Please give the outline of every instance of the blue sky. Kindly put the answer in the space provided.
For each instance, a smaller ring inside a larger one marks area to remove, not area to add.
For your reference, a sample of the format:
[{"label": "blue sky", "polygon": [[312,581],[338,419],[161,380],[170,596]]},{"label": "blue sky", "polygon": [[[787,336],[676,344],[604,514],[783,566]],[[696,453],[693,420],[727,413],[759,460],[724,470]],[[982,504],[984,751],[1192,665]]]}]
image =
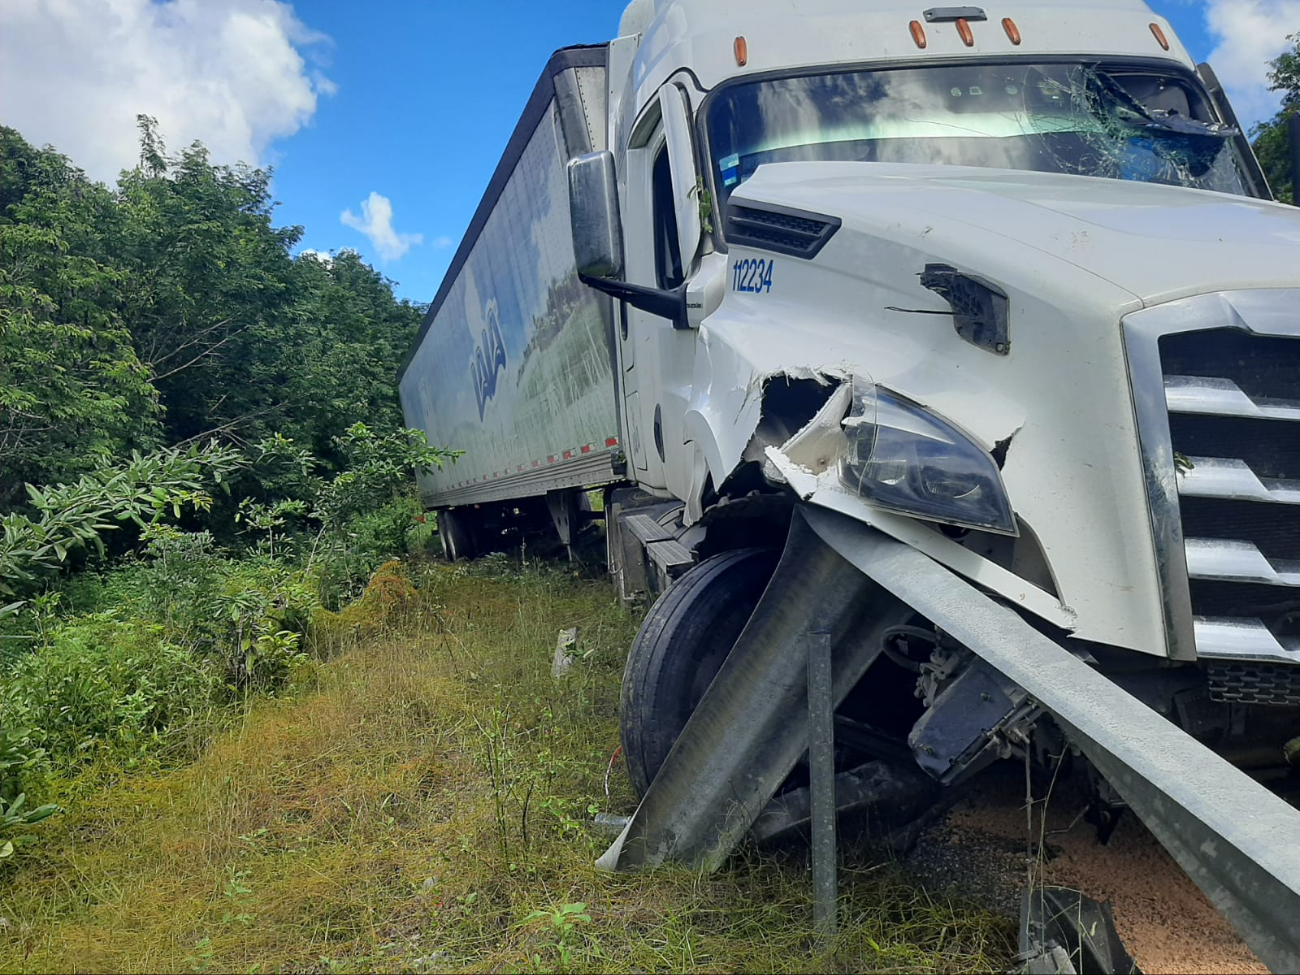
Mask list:
[{"label": "blue sky", "polygon": [[[326,48],[328,77],[338,85],[337,93],[321,101],[311,124],[278,146],[275,187],[283,220],[305,226],[304,246],[324,250],[344,246],[357,248],[400,285],[399,293],[414,300],[431,300],[546,59],[554,49],[575,43],[599,43],[615,35],[622,7],[615,1],[581,0],[548,11],[542,4],[386,4],[379,6],[330,0],[299,8],[310,26],[334,39]],[[392,200],[395,230],[423,234],[423,240],[398,261],[382,261],[361,233],[340,225],[339,214],[346,207],[361,216],[360,204],[372,190]],[[495,8],[497,15],[485,17],[482,10]]]},{"label": "blue sky", "polygon": [[[606,41],[616,33],[622,0],[568,0],[561,4],[494,2],[303,0],[73,0],[58,5],[39,0],[7,0],[0,18],[0,119],[39,144],[52,143],[95,177],[111,182],[119,168],[135,163],[135,113],[154,114],[172,147],[200,138],[219,162],[244,160],[274,167],[279,222],[304,226],[303,247],[324,252],[352,247],[397,283],[400,296],[430,301],[549,52],[568,44]],[[1245,121],[1268,117],[1276,108],[1276,97],[1265,91],[1265,64],[1283,48],[1285,34],[1300,29],[1300,0],[1148,0],[1169,19],[1195,57],[1212,61]]]}]

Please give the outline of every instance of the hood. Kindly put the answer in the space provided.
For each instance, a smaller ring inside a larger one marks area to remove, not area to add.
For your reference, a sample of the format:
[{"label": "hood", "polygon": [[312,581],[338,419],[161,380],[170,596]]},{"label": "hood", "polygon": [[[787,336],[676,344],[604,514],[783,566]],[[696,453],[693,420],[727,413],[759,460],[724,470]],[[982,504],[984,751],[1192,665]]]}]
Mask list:
[{"label": "hood", "polygon": [[1068,175],[961,167],[842,162],[800,162],[764,165],[732,195],[737,202],[747,198],[830,214],[866,232],[888,231],[891,237],[914,226],[923,234],[938,228],[950,239],[968,234],[1006,255],[1027,248],[1068,263],[1134,295],[1148,305],[1207,291],[1253,288],[1295,287],[1300,281],[1300,209],[1276,203],[1183,187]]}]

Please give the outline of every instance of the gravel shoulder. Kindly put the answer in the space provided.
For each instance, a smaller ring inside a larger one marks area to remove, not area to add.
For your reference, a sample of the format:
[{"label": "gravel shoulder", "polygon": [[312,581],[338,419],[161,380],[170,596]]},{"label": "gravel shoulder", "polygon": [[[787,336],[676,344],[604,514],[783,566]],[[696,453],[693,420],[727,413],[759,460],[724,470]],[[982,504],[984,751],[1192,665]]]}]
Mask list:
[{"label": "gravel shoulder", "polygon": [[[1074,782],[1058,783],[1043,818],[1040,804],[1035,806],[1033,840],[1043,852],[1035,867],[1040,882],[1075,888],[1096,899],[1111,902],[1119,932],[1138,965],[1145,973],[1267,973],[1265,968],[1132,812],[1125,813],[1107,845],[1098,844],[1094,828],[1078,817],[1084,806],[1083,791]],[[1026,821],[1024,778],[1019,767],[993,768],[980,777],[943,817],[925,830],[903,861],[908,872],[930,888],[973,898],[997,911],[1015,915],[1029,875],[1029,828]]]}]

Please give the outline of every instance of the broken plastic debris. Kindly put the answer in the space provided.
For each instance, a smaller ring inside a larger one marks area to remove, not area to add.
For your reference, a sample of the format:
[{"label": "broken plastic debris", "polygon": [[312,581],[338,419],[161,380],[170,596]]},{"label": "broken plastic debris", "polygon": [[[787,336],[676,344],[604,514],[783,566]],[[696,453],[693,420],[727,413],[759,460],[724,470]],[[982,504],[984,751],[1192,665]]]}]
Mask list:
[{"label": "broken plastic debris", "polygon": [[578,655],[573,650],[576,645],[579,628],[573,627],[559,631],[552,664],[552,676],[557,679],[561,677],[568,672]]}]

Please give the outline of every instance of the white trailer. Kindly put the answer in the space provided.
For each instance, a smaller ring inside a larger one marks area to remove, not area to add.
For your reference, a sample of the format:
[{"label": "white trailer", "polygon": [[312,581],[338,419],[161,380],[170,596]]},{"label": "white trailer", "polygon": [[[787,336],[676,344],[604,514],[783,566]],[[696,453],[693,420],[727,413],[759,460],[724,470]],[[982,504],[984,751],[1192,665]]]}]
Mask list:
[{"label": "white trailer", "polygon": [[474,556],[505,513],[551,493],[609,483],[623,478],[610,300],[580,283],[573,255],[566,170],[568,159],[606,147],[606,46],[566,48],[549,59],[398,377],[400,397],[408,425],[425,430],[431,443],[451,445],[465,453],[456,463],[418,477],[426,506],[443,510],[443,539],[451,555]]},{"label": "white trailer", "polygon": [[[782,818],[766,804],[780,787],[797,790],[810,738],[804,661],[825,659],[845,786],[864,803],[886,792],[909,810],[926,783],[948,787],[1000,757],[1055,761],[1071,750],[1092,766],[1101,819],[1133,807],[1272,967],[1300,965],[1300,816],[1256,781],[1296,782],[1300,739],[1300,211],[1276,203],[1209,66],[1194,64],[1168,24],[1139,0],[1008,0],[989,7],[928,7],[902,0],[752,0],[739,9],[698,0],[633,0],[602,57],[604,126],[589,123],[590,152],[548,154],[548,200],[562,200],[558,169],[566,161],[574,262],[560,267],[614,302],[612,314],[558,354],[614,363],[585,385],[601,421],[569,436],[595,444],[616,416],[618,451],[576,481],[606,486],[609,556],[624,595],[659,595],[628,657],[623,743],[643,803],[603,863],[618,869],[674,858],[713,864],[745,831]],[[463,377],[470,339],[440,351],[439,327],[480,335],[490,288],[447,310],[495,216],[492,189],[439,297],[402,389],[408,420],[467,456],[426,488],[430,505],[480,504],[468,521],[574,485],[520,472],[572,417],[537,414],[524,394],[479,410],[430,398]],[[535,234],[515,233],[527,279]]]}]

